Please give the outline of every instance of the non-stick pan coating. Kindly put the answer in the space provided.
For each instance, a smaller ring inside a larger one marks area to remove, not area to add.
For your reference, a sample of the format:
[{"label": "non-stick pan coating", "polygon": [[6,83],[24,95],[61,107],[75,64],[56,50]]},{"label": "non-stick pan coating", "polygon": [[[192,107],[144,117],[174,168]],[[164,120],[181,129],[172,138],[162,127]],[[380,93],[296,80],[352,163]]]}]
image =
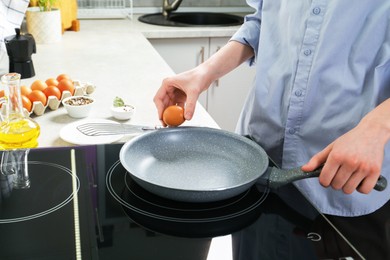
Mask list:
[{"label": "non-stick pan coating", "polygon": [[236,134],[217,129],[194,127],[180,127],[178,128],[162,129],[139,136],[126,143],[122,148],[120,154],[121,163],[137,183],[149,191],[161,196],[177,200],[197,202],[215,201],[232,197],[248,189],[268,168],[268,157],[264,150],[254,142]]}]

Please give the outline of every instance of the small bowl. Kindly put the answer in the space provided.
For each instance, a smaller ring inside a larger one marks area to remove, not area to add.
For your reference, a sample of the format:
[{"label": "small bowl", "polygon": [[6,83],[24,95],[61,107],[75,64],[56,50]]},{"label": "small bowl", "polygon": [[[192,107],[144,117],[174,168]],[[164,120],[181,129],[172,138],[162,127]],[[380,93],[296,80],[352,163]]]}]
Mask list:
[{"label": "small bowl", "polygon": [[72,96],[66,98],[62,100],[62,103],[66,109],[69,115],[70,116],[74,118],[83,118],[88,116],[95,101],[93,98],[84,96]]},{"label": "small bowl", "polygon": [[134,106],[127,104],[123,105],[125,106],[116,107],[112,106],[110,110],[113,117],[119,120],[127,120],[131,119],[134,114],[135,108]]}]

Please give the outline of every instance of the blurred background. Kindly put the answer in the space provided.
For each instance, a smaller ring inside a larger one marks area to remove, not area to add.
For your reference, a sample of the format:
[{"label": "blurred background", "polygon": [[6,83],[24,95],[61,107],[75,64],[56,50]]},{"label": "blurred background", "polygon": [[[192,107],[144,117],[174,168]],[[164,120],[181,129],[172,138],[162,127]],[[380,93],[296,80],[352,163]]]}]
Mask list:
[{"label": "blurred background", "polygon": [[[184,0],[181,5],[183,7],[235,7],[246,6],[246,0]],[[163,0],[133,0],[133,7],[161,7]],[[79,7],[94,5],[99,5],[99,2],[111,2],[108,0],[78,0]],[[171,2],[174,0],[170,1]],[[111,1],[114,2],[116,1]]]}]

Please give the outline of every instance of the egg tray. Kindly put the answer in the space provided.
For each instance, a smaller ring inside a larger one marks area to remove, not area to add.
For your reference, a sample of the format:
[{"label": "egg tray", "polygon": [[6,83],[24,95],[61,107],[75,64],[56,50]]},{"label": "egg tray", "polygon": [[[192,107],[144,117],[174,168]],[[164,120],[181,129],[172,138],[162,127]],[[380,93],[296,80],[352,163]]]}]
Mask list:
[{"label": "egg tray", "polygon": [[[30,112],[25,109],[24,110],[25,114],[29,116],[33,114],[37,116],[40,116],[45,113],[46,109],[48,108],[51,110],[57,110],[61,104],[62,100],[72,95],[69,91],[63,91],[62,94],[60,101],[57,97],[53,96],[49,96],[47,100],[46,105],[43,105],[43,103],[39,101],[34,101],[32,105],[32,108]],[[74,81],[75,90],[72,96],[81,96],[90,94],[94,92],[95,88],[94,84],[78,81]]]}]

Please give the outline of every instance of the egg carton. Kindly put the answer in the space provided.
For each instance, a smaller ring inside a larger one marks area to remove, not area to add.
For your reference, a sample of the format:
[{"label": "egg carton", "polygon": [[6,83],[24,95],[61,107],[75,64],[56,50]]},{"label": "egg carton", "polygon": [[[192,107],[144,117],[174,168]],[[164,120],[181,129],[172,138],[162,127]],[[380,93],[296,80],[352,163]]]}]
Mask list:
[{"label": "egg carton", "polygon": [[[43,105],[43,103],[39,101],[35,101],[33,102],[31,111],[26,111],[28,110],[24,109],[25,114],[29,116],[33,114],[37,116],[40,116],[44,114],[47,108],[51,110],[57,110],[61,104],[62,100],[73,95],[68,91],[63,91],[62,94],[60,101],[57,97],[53,96],[49,96],[47,100],[46,105]],[[73,96],[79,96],[88,95],[94,92],[95,88],[96,87],[92,84],[87,82],[82,82],[78,80],[74,80],[75,92],[74,90]]]}]

